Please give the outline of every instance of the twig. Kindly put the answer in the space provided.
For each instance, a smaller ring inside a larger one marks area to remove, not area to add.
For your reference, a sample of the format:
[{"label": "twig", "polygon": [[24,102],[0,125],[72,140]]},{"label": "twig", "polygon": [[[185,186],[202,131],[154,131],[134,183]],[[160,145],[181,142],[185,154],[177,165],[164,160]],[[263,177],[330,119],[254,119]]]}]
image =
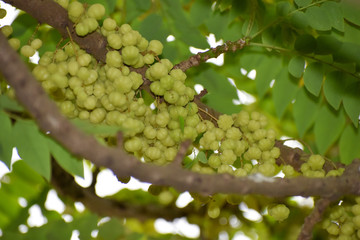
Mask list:
[{"label": "twig", "polygon": [[188,149],[191,144],[191,141],[189,140],[184,140],[186,141],[182,142],[176,156],[171,164],[178,167],[181,167],[181,164],[183,159],[186,155]]},{"label": "twig", "polygon": [[245,40],[243,39],[239,39],[239,40],[231,42],[232,41],[228,41],[224,44],[208,50],[204,52],[202,52],[192,56],[188,59],[174,66],[174,69],[182,69],[180,70],[185,71],[188,69],[192,67],[197,66],[204,62],[205,62],[211,58],[215,58],[219,56],[220,54],[231,51],[234,52],[238,50],[243,49],[247,44]]},{"label": "twig", "polygon": [[315,225],[322,220],[322,217],[325,211],[328,207],[334,200],[332,200],[325,198],[324,198],[317,200],[317,201],[313,210],[310,215],[306,217],[300,233],[298,237],[298,240],[311,240],[312,238],[312,233]]}]

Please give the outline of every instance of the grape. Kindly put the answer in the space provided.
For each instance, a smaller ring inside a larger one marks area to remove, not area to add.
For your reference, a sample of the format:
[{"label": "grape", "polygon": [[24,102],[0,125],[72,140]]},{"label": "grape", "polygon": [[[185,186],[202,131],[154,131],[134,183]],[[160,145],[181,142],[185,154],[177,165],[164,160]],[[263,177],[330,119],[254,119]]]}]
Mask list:
[{"label": "grape", "polygon": [[142,145],[141,141],[138,137],[134,137],[132,138],[131,138],[125,141],[124,146],[125,150],[129,152],[136,152],[141,150]]},{"label": "grape", "polygon": [[56,62],[60,62],[65,61],[67,60],[68,56],[63,50],[57,50],[54,56],[54,60],[55,58]]},{"label": "grape", "polygon": [[149,71],[149,73],[153,78],[158,80],[167,75],[168,74],[168,70],[166,66],[164,64],[160,63],[156,63],[152,65],[147,71]]},{"label": "grape", "polygon": [[77,18],[81,16],[84,12],[85,10],[83,4],[79,2],[75,1],[73,2],[71,2],[68,6],[68,14],[70,17]]},{"label": "grape", "polygon": [[146,149],[145,154],[149,159],[154,160],[159,159],[161,157],[161,153],[160,149],[159,149],[155,147],[150,147]]},{"label": "grape", "polygon": [[322,169],[325,162],[324,158],[320,155],[311,155],[309,159],[308,158],[308,163],[311,169],[314,170],[318,170]]},{"label": "grape", "polygon": [[149,43],[147,50],[149,52],[151,52],[155,54],[156,55],[160,55],[162,54],[163,46],[161,42],[157,40],[151,40]]},{"label": "grape", "polygon": [[98,20],[100,20],[105,14],[105,7],[101,4],[97,4],[99,3],[95,4],[94,4],[89,7],[87,11],[87,15],[92,18],[94,18]]},{"label": "grape", "polygon": [[179,95],[184,95],[186,91],[186,87],[182,82],[178,81],[174,81],[173,88]]},{"label": "grape", "polygon": [[229,129],[233,124],[234,122],[231,116],[227,115],[220,115],[220,116],[217,122],[218,126],[225,131]]},{"label": "grape", "polygon": [[78,55],[77,62],[79,65],[85,67],[83,66],[88,66],[90,64],[91,60],[91,56],[89,54],[85,53],[86,54],[83,54],[79,56]]},{"label": "grape", "polygon": [[118,49],[117,50],[121,48],[122,47],[121,36],[121,35],[116,33],[112,33],[108,35],[107,38],[108,45],[114,49]]},{"label": "grape", "polygon": [[77,61],[73,60],[72,60],[68,62],[68,71],[72,76],[76,76],[80,67]]},{"label": "grape", "polygon": [[3,34],[7,37],[9,37],[13,32],[13,28],[11,26],[7,25],[4,26],[0,28],[2,29],[0,29]]},{"label": "grape", "polygon": [[20,47],[20,40],[16,38],[10,38],[8,41],[10,46],[15,50],[18,50]]},{"label": "grape", "polygon": [[56,0],[56,2],[64,8],[67,9],[69,4],[69,0]]},{"label": "grape", "polygon": [[2,19],[6,16],[7,12],[5,9],[0,8],[0,19]]},{"label": "grape", "polygon": [[236,158],[236,156],[232,150],[228,149],[227,149],[225,150],[224,150],[220,156],[220,161],[221,159],[222,164],[226,164],[231,165],[235,162]]},{"label": "grape", "polygon": [[268,211],[269,215],[273,217],[274,219],[278,221],[282,221],[289,217],[290,210],[283,204],[279,204],[277,205],[272,207],[268,209]]},{"label": "grape", "polygon": [[225,164],[221,165],[222,166],[218,167],[218,173],[226,173],[231,174],[233,173],[233,169],[228,165],[223,165]]},{"label": "grape", "polygon": [[351,235],[353,234],[355,229],[354,228],[354,223],[352,222],[345,222],[345,223],[341,225],[340,232],[342,234],[347,235]]},{"label": "grape", "polygon": [[208,216],[211,218],[215,218],[219,217],[220,213],[220,208],[216,206],[212,206],[214,207],[209,207],[207,211]]},{"label": "grape", "polygon": [[158,198],[159,196],[159,202],[164,205],[168,205],[169,204],[174,200],[174,198],[173,194],[169,191],[163,191],[159,194]]},{"label": "grape", "polygon": [[87,111],[80,111],[79,116],[78,115],[79,119],[85,120],[89,119],[90,113]]},{"label": "grape", "polygon": [[122,57],[124,61],[125,64],[129,65],[133,65],[137,63],[139,58],[139,49],[134,46],[125,46],[122,50]]},{"label": "grape", "polygon": [[34,50],[31,46],[27,45],[23,45],[25,46],[22,46],[20,52],[22,55],[26,57],[30,57],[34,55],[35,53],[35,48]]},{"label": "grape", "polygon": [[274,164],[269,163],[265,163],[261,165],[260,164],[258,168],[259,172],[265,176],[274,176],[276,172],[276,168]]},{"label": "grape", "polygon": [[31,42],[30,46],[34,49],[36,50],[39,49],[42,45],[42,41],[39,39],[35,39]]},{"label": "grape", "polygon": [[122,44],[125,46],[133,46],[137,44],[138,40],[138,35],[133,31],[127,31],[129,32],[125,32],[122,36]]},{"label": "grape", "polygon": [[[171,91],[167,91],[164,93],[164,97],[165,101],[171,104],[175,104],[178,100],[179,99],[179,95],[176,91],[170,90]],[[162,87],[161,81],[160,83],[160,87]],[[165,88],[161,88],[164,89],[165,92]],[[157,95],[159,95],[158,93]]]},{"label": "grape", "polygon": [[226,130],[226,138],[230,139],[239,140],[241,138],[242,134],[240,130],[240,129],[233,127],[232,127]]},{"label": "grape", "polygon": [[338,235],[340,232],[339,226],[335,223],[330,223],[330,224],[326,229],[329,234],[334,235]]},{"label": "grape", "polygon": [[100,123],[105,119],[106,115],[106,110],[103,108],[97,108],[93,110],[90,114],[89,119],[91,123]]},{"label": "grape", "polygon": [[122,58],[119,52],[117,51],[108,51],[106,55],[106,64],[110,65],[109,66],[118,68],[121,67],[122,62]]},{"label": "grape", "polygon": [[145,54],[145,56],[143,58],[144,63],[147,64],[152,64],[153,63],[155,59],[153,55],[151,54]]}]

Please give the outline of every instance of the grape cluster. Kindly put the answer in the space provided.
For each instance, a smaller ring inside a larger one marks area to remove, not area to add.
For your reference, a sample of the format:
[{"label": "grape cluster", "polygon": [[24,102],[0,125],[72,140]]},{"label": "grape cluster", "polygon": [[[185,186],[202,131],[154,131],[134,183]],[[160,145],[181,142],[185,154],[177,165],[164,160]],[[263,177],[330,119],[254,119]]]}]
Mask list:
[{"label": "grape cluster", "polygon": [[322,223],[322,228],[327,231],[330,236],[329,240],[330,239],[350,240],[355,239],[360,239],[360,197],[353,198],[345,199],[340,204],[336,206],[331,208],[326,217]]},{"label": "grape cluster", "polygon": [[[163,50],[163,44],[157,40],[148,41],[128,24],[117,25],[116,21],[111,18],[105,18],[105,8],[100,4],[87,5],[76,1],[56,0],[63,8],[67,9],[69,18],[75,23],[76,35],[83,36],[96,31],[106,37],[108,46],[105,63],[99,62],[75,43],[71,41],[55,51],[45,52],[33,70],[33,74],[47,92],[55,101],[63,114],[70,118],[78,118],[96,124],[103,124],[122,127],[123,131],[123,149],[143,161],[163,165],[172,161],[178,152],[180,144],[189,138],[193,143],[188,153],[190,158],[200,150],[205,156],[205,160],[195,162],[190,168],[194,171],[210,174],[225,173],[240,177],[258,173],[271,178],[282,170],[286,177],[292,177],[300,174],[311,177],[337,176],[343,173],[341,169],[325,173],[323,169],[324,159],[318,155],[313,155],[301,167],[301,174],[290,165],[277,166],[276,160],[280,155],[280,149],[275,146],[276,132],[267,128],[267,118],[259,112],[242,111],[233,115],[224,114],[218,117],[209,115],[209,120],[203,119],[199,113],[199,108],[193,101],[195,94],[194,88],[184,85],[187,77],[183,70],[173,68],[171,61],[159,58]],[[204,196],[192,194],[195,200],[207,205],[208,217],[217,218],[220,214],[220,209],[227,202],[231,204],[239,204],[242,199],[236,195],[224,195]],[[9,42],[14,49],[20,49],[21,54],[28,58],[42,45],[41,39],[35,39],[20,48],[20,40],[10,37]],[[268,209],[269,215],[280,222],[288,217],[290,211],[285,205],[281,204]],[[161,196],[162,202],[169,204],[175,197],[166,189],[152,185],[148,192]],[[150,82],[150,90],[155,99],[151,104],[142,97],[141,87],[145,79]],[[8,38],[12,33],[12,27],[4,26],[0,29]],[[139,68],[146,69],[144,76],[137,72]]]},{"label": "grape cluster", "polygon": [[343,174],[344,168],[333,169],[326,173],[324,169],[323,168],[325,163],[325,159],[320,155],[311,155],[307,161],[301,165],[301,171],[305,177],[317,177],[319,178],[333,176],[339,176]]}]

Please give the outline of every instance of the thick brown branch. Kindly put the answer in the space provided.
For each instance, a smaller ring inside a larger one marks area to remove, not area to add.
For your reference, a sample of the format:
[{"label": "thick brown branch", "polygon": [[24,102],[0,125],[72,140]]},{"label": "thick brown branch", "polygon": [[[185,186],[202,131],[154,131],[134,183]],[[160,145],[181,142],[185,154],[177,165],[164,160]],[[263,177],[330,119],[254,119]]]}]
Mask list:
[{"label": "thick brown branch", "polygon": [[315,207],[312,212],[308,217],[306,217],[300,233],[298,237],[298,240],[311,240],[312,238],[313,229],[316,224],[322,220],[322,217],[324,213],[327,208],[333,201],[329,199],[322,198],[317,201]]},{"label": "thick brown branch", "polygon": [[61,35],[65,38],[69,38],[68,30],[70,31],[71,37],[80,47],[93,55],[96,59],[100,61],[105,62],[105,58],[107,51],[106,47],[107,43],[106,39],[100,33],[94,32],[84,37],[79,37],[75,32],[73,24],[69,19],[66,10],[54,1],[50,0],[5,0],[3,1],[26,12],[36,19],[41,23],[45,23],[53,27],[58,30]]}]

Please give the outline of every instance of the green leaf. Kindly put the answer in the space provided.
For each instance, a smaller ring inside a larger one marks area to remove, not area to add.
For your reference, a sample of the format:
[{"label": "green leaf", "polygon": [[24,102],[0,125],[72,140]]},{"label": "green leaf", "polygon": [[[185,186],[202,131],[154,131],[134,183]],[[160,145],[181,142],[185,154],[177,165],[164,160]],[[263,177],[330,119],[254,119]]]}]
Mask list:
[{"label": "green leaf", "polygon": [[341,162],[345,164],[349,164],[356,158],[360,158],[360,150],[359,146],[360,138],[360,128],[356,128],[352,125],[348,125],[343,132],[339,142],[340,154]]},{"label": "green leaf", "polygon": [[330,35],[320,35],[316,40],[316,48],[315,53],[318,54],[322,55],[333,54],[337,52],[343,43],[334,37]]},{"label": "green leaf", "polygon": [[10,170],[11,162],[13,145],[12,132],[12,128],[11,121],[7,114],[5,112],[1,111],[0,112],[0,160],[5,163],[5,164]]},{"label": "green leaf", "polygon": [[239,111],[239,106],[235,106],[232,101],[238,98],[235,87],[232,86],[224,75],[221,75],[211,68],[208,68],[200,73],[199,75],[194,78],[196,82],[203,85],[205,89],[206,89],[210,92],[205,95],[202,99],[207,105],[222,113],[231,114]]},{"label": "green leaf", "polygon": [[300,137],[303,137],[307,130],[311,127],[315,120],[318,114],[319,104],[319,99],[310,94],[305,88],[302,88],[297,94],[295,102],[293,106],[293,113],[296,126],[299,133]]},{"label": "green leaf", "polygon": [[283,115],[286,108],[295,97],[298,90],[298,88],[297,84],[289,75],[288,71],[284,68],[275,79],[275,83],[273,89],[273,98],[275,106],[276,113],[279,118]]},{"label": "green leaf", "polygon": [[196,158],[197,158],[199,162],[206,164],[208,161],[208,160],[204,152],[202,151],[201,151],[197,154]]},{"label": "green leaf", "polygon": [[306,68],[303,77],[305,86],[313,95],[318,96],[320,92],[323,80],[324,74],[323,66],[321,63],[315,62],[314,63],[310,63]]},{"label": "green leaf", "polygon": [[74,175],[81,176],[79,177],[84,177],[84,175],[83,162],[79,159],[70,154],[70,153],[59,144],[51,138],[49,137],[46,139],[51,153],[60,166],[68,172]]},{"label": "green leaf", "polygon": [[208,19],[212,12],[211,8],[211,4],[206,0],[197,0],[199,1],[194,1],[194,2],[191,7],[190,12],[190,19],[193,26],[199,26],[202,24]]},{"label": "green leaf", "polygon": [[342,132],[346,122],[346,118],[342,111],[336,111],[332,109],[327,105],[324,105],[320,110],[317,117],[314,128],[315,137],[315,141],[320,154],[324,154],[328,149],[338,138]]},{"label": "green leaf", "polygon": [[343,104],[346,112],[352,121],[355,126],[358,127],[359,123],[360,107],[360,85],[359,81],[349,85],[346,90],[343,99]]},{"label": "green leaf", "polygon": [[[126,22],[130,22],[134,20],[134,19],[138,17],[146,11],[151,7],[151,1],[137,0],[132,0],[130,1],[126,1],[125,8],[126,6]],[[117,1],[113,1],[112,0],[110,1],[115,2]]]},{"label": "green leaf", "polygon": [[301,29],[305,29],[309,24],[308,19],[305,13],[300,11],[298,11],[291,14],[290,19],[291,24],[295,27]]},{"label": "green leaf", "polygon": [[183,161],[184,168],[187,169],[191,169],[195,163],[196,164],[198,161],[198,159],[197,158],[193,159],[193,160],[188,157],[185,157]]},{"label": "green leaf", "polygon": [[313,7],[308,8],[305,13],[307,16],[308,17],[310,26],[315,29],[321,31],[326,31],[331,30],[332,26],[329,15],[328,15],[327,11],[326,11],[320,7],[316,6],[311,6]]},{"label": "green leaf", "polygon": [[[166,42],[166,38],[172,33],[167,29],[165,28],[163,20],[161,16],[155,13],[149,15],[142,21],[133,26],[133,27],[141,32],[142,36],[149,40],[157,39],[158,40],[164,43]],[[156,25],[156,28],[152,27]]]},{"label": "green leaf", "polygon": [[99,235],[100,239],[109,240],[115,240],[119,239],[125,234],[125,230],[122,222],[119,220],[115,218],[113,218],[109,221],[104,223],[99,226],[99,230],[98,237]]},{"label": "green leaf", "polygon": [[256,67],[256,76],[255,80],[256,86],[257,91],[260,98],[264,96],[266,92],[270,87],[270,84],[273,79],[278,75],[281,70],[283,66],[282,63],[282,59],[275,55],[272,55],[268,56],[264,55],[263,57],[263,61],[257,69]]},{"label": "green leaf", "polygon": [[328,17],[329,17],[329,25],[330,23],[332,27],[338,30],[343,32],[344,30],[344,22],[343,13],[341,10],[341,4],[334,1],[328,1],[324,3],[323,3],[320,7],[322,11],[326,12]]},{"label": "green leaf", "polygon": [[19,112],[23,111],[23,107],[16,101],[12,99],[5,95],[0,95],[0,109],[5,109],[13,111],[17,111]]},{"label": "green leaf", "polygon": [[311,4],[312,0],[295,0],[295,2],[298,7],[302,7],[307,6],[310,4]]},{"label": "green leaf", "polygon": [[[169,0],[161,0],[162,6],[168,15],[166,17],[169,22],[173,25],[173,29],[176,29],[176,32],[174,32],[176,38],[181,40],[190,46],[195,46],[193,47],[204,49],[209,47],[209,46],[204,35],[203,36],[196,27],[192,25],[188,17],[182,7],[179,1]],[[154,25],[150,28],[152,29]]]},{"label": "green leaf", "polygon": [[15,124],[13,130],[14,134],[13,135],[16,140],[16,146],[20,157],[30,166],[37,172],[44,177],[50,182],[51,169],[50,160],[50,154],[49,149],[47,143],[46,137],[42,135],[33,121],[23,120],[18,120]]},{"label": "green leaf", "polygon": [[13,29],[12,37],[18,38],[21,42],[21,46],[27,44],[27,43],[31,36],[34,32],[38,24],[37,20],[28,14],[24,13],[21,13],[15,20],[11,25]]},{"label": "green leaf", "polygon": [[359,14],[360,10],[360,6],[358,2],[359,1],[342,1],[341,3],[341,7],[344,18],[351,22],[352,23],[357,25],[360,26],[360,16]]},{"label": "green leaf", "polygon": [[324,84],[324,94],[326,98],[328,103],[337,110],[339,107],[342,100],[343,95],[345,91],[345,88],[346,84],[344,84],[345,74],[342,72],[338,71],[334,71],[327,74],[326,77]]},{"label": "green leaf", "polygon": [[287,1],[281,1],[276,4],[276,13],[280,16],[284,16],[288,14],[293,10],[293,6]]},{"label": "green leaf", "polygon": [[304,58],[299,56],[294,56],[290,61],[288,65],[288,70],[290,74],[297,78],[300,78],[302,75],[304,71],[305,64],[305,60]]},{"label": "green leaf", "polygon": [[334,53],[333,54],[334,61],[345,63],[353,63],[360,64],[360,44],[345,42],[339,46],[337,51]]},{"label": "green leaf", "polygon": [[301,35],[296,38],[294,48],[298,51],[304,53],[311,53],[315,51],[317,44],[316,40],[313,35],[308,34],[305,34]]}]

